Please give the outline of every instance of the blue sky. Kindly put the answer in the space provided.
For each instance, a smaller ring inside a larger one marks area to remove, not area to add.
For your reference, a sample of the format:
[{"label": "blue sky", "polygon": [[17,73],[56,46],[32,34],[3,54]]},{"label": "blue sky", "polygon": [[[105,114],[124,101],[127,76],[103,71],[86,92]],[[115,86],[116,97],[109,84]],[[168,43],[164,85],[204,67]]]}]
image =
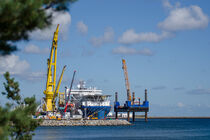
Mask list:
[{"label": "blue sky", "polygon": [[[210,35],[209,20],[210,10],[208,6],[210,2],[206,0],[199,1],[195,0],[170,1],[164,0],[117,0],[113,1],[109,0],[80,0],[71,6],[70,12],[60,13],[53,13],[54,17],[53,26],[42,31],[38,30],[30,33],[31,40],[27,42],[18,42],[19,51],[7,57],[0,57],[0,68],[1,74],[6,71],[10,71],[15,78],[20,82],[21,92],[24,97],[29,96],[36,95],[37,99],[41,99],[44,96],[43,91],[45,87],[47,66],[46,62],[49,55],[49,49],[51,46],[52,36],[58,22],[60,25],[58,48],[58,56],[57,75],[60,75],[63,66],[67,65],[60,91],[64,91],[64,87],[70,85],[71,78],[74,70],[77,70],[76,77],[76,81],[81,80],[85,80],[88,86],[95,86],[103,90],[103,93],[112,95],[112,102],[114,97],[114,92],[119,92],[119,100],[123,103],[126,99],[126,92],[121,59],[126,59],[131,90],[136,92],[136,96],[143,99],[144,95],[144,89],[147,88],[149,93],[148,97],[151,105],[149,115],[154,116],[210,116],[210,78],[210,64],[208,64],[210,48]],[[4,82],[3,76],[0,76],[0,83]],[[1,97],[2,104],[6,101]],[[1,83],[1,91],[4,89]]]}]

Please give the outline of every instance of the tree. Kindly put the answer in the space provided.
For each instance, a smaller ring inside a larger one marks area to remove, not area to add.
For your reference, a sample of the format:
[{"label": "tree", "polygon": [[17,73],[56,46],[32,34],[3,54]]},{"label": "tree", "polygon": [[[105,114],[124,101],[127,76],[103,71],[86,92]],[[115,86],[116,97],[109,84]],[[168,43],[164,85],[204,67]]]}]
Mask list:
[{"label": "tree", "polygon": [[0,107],[0,138],[5,139],[9,137],[12,139],[23,140],[31,140],[34,133],[32,133],[39,124],[41,120],[37,120],[32,118],[32,115],[35,115],[36,110],[37,106],[36,101],[34,96],[32,97],[28,97],[24,99],[21,98],[19,86],[18,82],[15,81],[14,78],[10,78],[10,75],[7,71],[4,75],[6,82],[2,83],[4,84],[5,91],[1,93],[7,96],[5,97],[11,101],[7,103],[5,107]]},{"label": "tree", "polygon": [[6,82],[3,83],[5,89],[2,93],[3,96],[4,94],[9,101],[4,107],[0,106],[0,138],[3,139],[8,139],[9,136],[11,138],[9,139],[26,140],[31,140],[34,133],[32,133],[39,124],[41,120],[32,119],[32,115],[35,115],[37,106],[35,96],[31,97],[28,97],[24,99],[23,100],[20,94],[19,83],[15,81],[15,79],[14,78],[10,78],[10,75],[7,71],[4,75]]},{"label": "tree", "polygon": [[64,11],[69,10],[68,5],[78,0],[0,0],[0,32],[0,55],[6,55],[11,53],[17,50],[17,45],[16,47],[15,43],[22,40],[28,40],[29,34],[29,32],[33,31],[36,29],[42,29],[47,27],[51,25],[52,17],[52,13],[50,13],[46,14],[46,10],[51,9],[53,10],[51,11]]},{"label": "tree", "polygon": [[[12,53],[17,50],[16,42],[24,40],[29,40],[29,33],[37,29],[43,29],[51,25],[52,17],[52,12],[57,11],[65,11],[69,10],[69,5],[78,0],[0,0],[0,55],[7,55]],[[15,78],[10,78],[10,75],[7,71],[4,75],[6,82],[2,84],[4,84],[5,91],[1,95],[5,95],[10,102],[6,103],[4,106],[0,106],[0,139],[15,139],[22,140],[26,139],[28,140],[32,139],[33,132],[39,124],[39,120],[32,119],[32,115],[34,115],[37,107],[36,100],[34,96],[23,99],[20,94],[19,84],[13,79]],[[51,13],[47,13],[46,10],[51,11]]]}]

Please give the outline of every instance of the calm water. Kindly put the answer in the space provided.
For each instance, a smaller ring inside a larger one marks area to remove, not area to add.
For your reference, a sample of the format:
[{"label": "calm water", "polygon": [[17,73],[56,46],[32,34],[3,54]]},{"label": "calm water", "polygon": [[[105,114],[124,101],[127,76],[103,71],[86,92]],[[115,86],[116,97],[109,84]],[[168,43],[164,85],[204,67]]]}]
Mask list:
[{"label": "calm water", "polygon": [[36,135],[32,138],[35,140],[66,140],[68,139],[75,140],[79,139],[96,140],[134,140],[144,139],[149,140],[155,140],[159,139],[168,140],[178,139],[187,140],[210,140],[210,119],[150,119],[147,123],[142,120],[138,120],[131,126],[88,126],[66,127],[40,127],[35,130]]}]

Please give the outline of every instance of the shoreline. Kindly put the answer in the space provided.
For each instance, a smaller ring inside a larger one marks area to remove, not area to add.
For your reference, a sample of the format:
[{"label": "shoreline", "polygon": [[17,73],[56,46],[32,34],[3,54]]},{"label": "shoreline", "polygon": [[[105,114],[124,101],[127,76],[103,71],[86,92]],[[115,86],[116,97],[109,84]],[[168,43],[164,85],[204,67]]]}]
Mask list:
[{"label": "shoreline", "polygon": [[[129,122],[128,123],[127,118],[118,117],[120,118],[116,119],[113,117],[108,117],[107,120],[85,120],[81,119],[63,120],[47,120],[49,119],[43,120],[40,124],[40,126],[53,126],[51,127],[58,126],[118,126],[127,125],[131,125],[133,124]],[[152,117],[148,117],[148,119],[210,119],[210,117],[185,117],[181,116],[175,117],[170,117],[162,116],[156,117],[150,116]],[[136,115],[135,118],[138,119],[145,119],[144,117],[140,115]],[[130,119],[132,119],[131,117]]]},{"label": "shoreline", "polygon": [[[154,117],[150,116],[152,117],[148,117],[148,119],[210,119],[210,117],[190,117],[186,116],[188,117],[184,116],[170,117],[166,117],[162,116],[158,117]],[[136,116],[136,118],[137,118],[137,117]]]},{"label": "shoreline", "polygon": [[[148,116],[148,119],[210,119],[210,116],[196,116],[198,117],[194,116],[196,117],[192,116]],[[135,115],[135,118],[138,119],[145,119],[143,115]],[[120,119],[127,119],[127,117],[117,117]],[[115,119],[115,117],[109,117],[107,118],[114,119]],[[129,118],[132,119],[132,117]]]},{"label": "shoreline", "polygon": [[41,122],[40,126],[115,126],[128,125],[132,125],[131,123],[126,120],[43,120],[43,122]]}]

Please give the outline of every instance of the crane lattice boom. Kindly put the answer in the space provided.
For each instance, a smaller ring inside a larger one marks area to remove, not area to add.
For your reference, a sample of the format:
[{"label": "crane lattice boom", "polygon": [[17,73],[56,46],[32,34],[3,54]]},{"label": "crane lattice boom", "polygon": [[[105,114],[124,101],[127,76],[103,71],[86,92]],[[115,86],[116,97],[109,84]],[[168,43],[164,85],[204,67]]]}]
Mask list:
[{"label": "crane lattice boom", "polygon": [[131,101],[131,95],[130,90],[130,86],[128,78],[128,75],[126,63],[124,59],[122,59],[122,64],[123,66],[122,67],[124,71],[125,81],[126,88],[127,92],[127,100],[130,101]]}]

